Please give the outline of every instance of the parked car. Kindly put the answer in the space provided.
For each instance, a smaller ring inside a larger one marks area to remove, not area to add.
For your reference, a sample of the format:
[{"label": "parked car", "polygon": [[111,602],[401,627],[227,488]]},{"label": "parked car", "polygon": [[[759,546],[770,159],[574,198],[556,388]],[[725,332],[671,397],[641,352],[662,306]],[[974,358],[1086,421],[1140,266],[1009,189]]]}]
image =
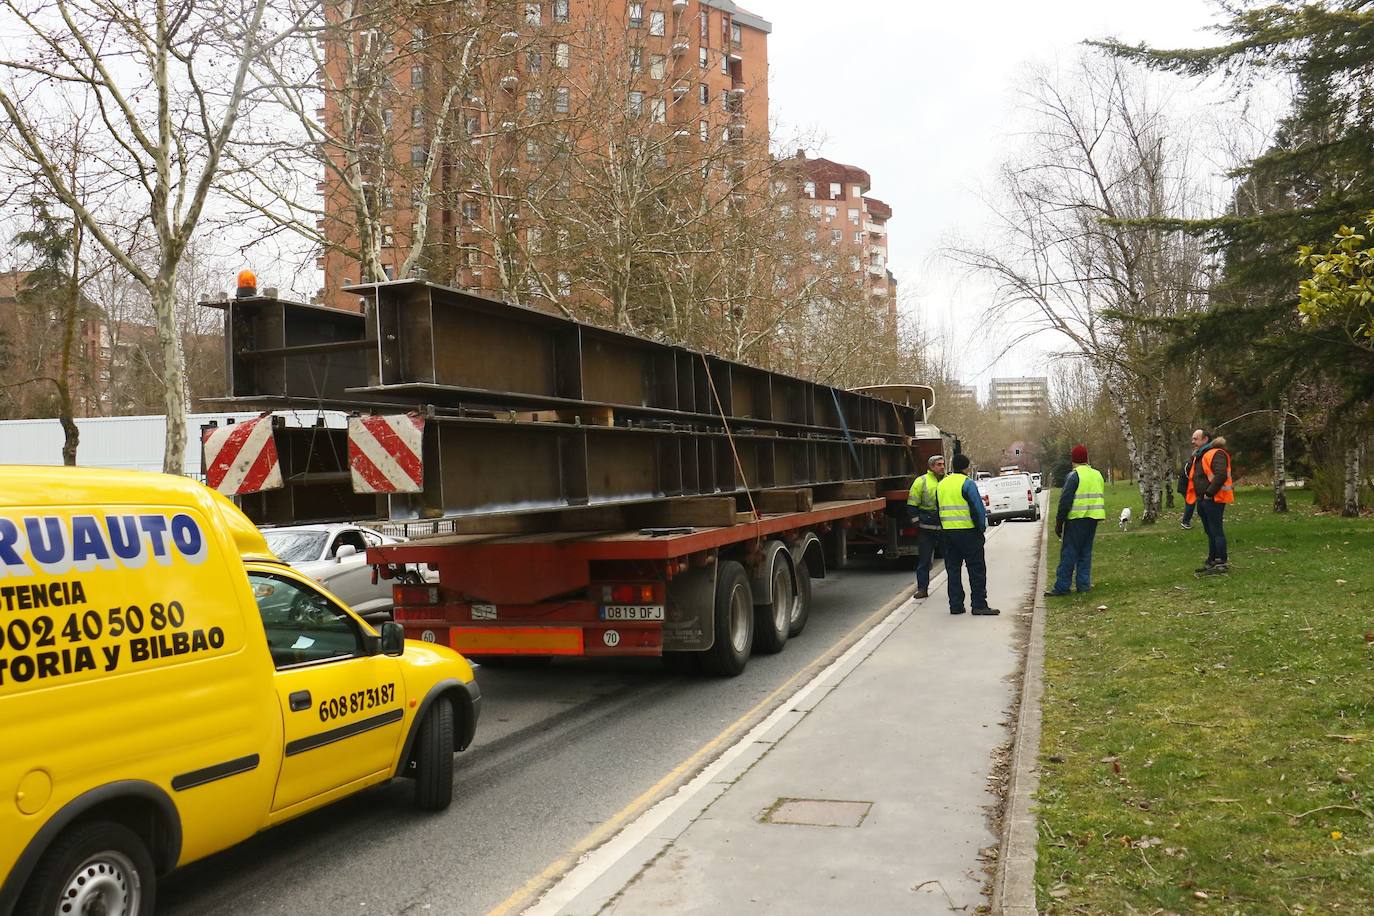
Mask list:
[{"label": "parked car", "polygon": [[977,481],[976,485],[983,496],[990,524],[996,524],[1010,518],[1040,519],[1040,510],[1030,475],[1022,473],[1006,475]]},{"label": "parked car", "polygon": [[280,559],[325,586],[361,616],[372,619],[389,617],[393,606],[392,587],[393,581],[374,576],[372,567],[366,563],[366,550],[370,547],[400,543],[405,539],[385,535],[358,525],[340,523],[263,528],[262,532],[270,549]]}]

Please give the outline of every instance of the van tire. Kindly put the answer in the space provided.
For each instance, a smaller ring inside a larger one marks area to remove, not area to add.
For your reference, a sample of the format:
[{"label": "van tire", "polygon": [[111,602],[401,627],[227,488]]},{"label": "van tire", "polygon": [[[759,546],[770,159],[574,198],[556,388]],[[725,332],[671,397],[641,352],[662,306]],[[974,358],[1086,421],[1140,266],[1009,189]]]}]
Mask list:
[{"label": "van tire", "polygon": [[454,756],[454,729],[452,704],[447,697],[441,696],[432,704],[420,726],[415,743],[414,757],[415,765],[415,804],[419,809],[429,811],[442,811],[450,805],[453,791]]},{"label": "van tire", "polygon": [[700,657],[703,673],[720,677],[734,677],[743,672],[753,648],[755,618],[751,584],[743,566],[735,561],[720,561],[718,565],[713,613],[714,617],[714,639],[712,647]]},{"label": "van tire", "polygon": [[[100,893],[108,903],[116,904],[108,909],[112,916],[153,916],[156,902],[156,869],[146,844],[135,832],[121,824],[109,821],[90,821],[68,828],[45,853],[30,878],[16,908],[15,913],[51,914],[58,912],[59,903],[75,887],[79,895],[93,902]],[[87,879],[77,886],[78,878],[84,874]]]}]

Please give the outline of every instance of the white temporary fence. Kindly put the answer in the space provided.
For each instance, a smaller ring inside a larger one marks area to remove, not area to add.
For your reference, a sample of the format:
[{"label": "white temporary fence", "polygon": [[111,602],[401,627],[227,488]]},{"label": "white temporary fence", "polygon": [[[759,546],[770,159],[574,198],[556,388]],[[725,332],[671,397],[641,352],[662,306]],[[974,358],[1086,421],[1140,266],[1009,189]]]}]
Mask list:
[{"label": "white temporary fence", "polygon": [[[77,456],[77,466],[152,471],[162,471],[167,419],[162,415],[140,416],[77,418],[80,435]],[[58,419],[26,419],[22,420],[0,420],[0,465],[61,465],[64,435]],[[188,416],[188,432],[184,466],[186,475],[202,479],[201,428],[212,422],[222,425],[254,418],[258,413],[233,412],[229,413],[197,413]],[[299,411],[275,411],[290,427],[312,427],[320,420],[329,428],[347,428],[347,414],[339,411]]]}]

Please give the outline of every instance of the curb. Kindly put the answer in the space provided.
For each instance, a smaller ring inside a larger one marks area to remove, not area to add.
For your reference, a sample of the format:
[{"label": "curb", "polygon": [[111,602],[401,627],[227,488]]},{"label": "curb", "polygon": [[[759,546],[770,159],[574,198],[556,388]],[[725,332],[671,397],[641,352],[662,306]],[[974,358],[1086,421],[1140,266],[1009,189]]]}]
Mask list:
[{"label": "curb", "polygon": [[1002,846],[998,859],[990,910],[994,916],[1037,916],[1035,885],[1038,831],[1032,802],[1039,785],[1038,757],[1041,735],[1044,666],[1045,590],[1051,512],[1047,512],[1042,537],[1032,616],[1013,750],[1008,798],[1003,820]]}]

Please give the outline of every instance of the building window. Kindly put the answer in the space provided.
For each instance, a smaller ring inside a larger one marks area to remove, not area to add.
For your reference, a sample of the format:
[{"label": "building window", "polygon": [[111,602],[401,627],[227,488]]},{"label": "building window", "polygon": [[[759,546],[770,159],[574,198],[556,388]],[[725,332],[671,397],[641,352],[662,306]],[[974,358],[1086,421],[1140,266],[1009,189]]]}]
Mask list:
[{"label": "building window", "polygon": [[384,129],[389,131],[392,127],[393,123],[393,110],[389,108],[382,110],[382,121]]},{"label": "building window", "polygon": [[526,51],[526,64],[528,72],[535,74],[539,73],[542,68],[542,53],[536,50],[531,49]]},{"label": "building window", "polygon": [[807,198],[815,198],[816,189],[814,181],[806,181],[804,187],[804,193]]},{"label": "building window", "polygon": [[704,84],[699,84],[699,103],[704,106],[709,104],[709,89],[708,85],[703,83]]},{"label": "building window", "polygon": [[384,274],[388,280],[395,280],[395,265],[384,265]]},{"label": "building window", "polygon": [[780,195],[785,194],[789,188],[785,180],[774,180],[773,187],[774,193]]},{"label": "building window", "polygon": [[470,223],[476,223],[480,217],[480,204],[474,200],[465,200],[462,205],[462,211],[463,219]]},{"label": "building window", "polygon": [[721,73],[728,75],[729,71],[729,55],[722,53],[721,58]]},{"label": "building window", "polygon": [[825,206],[825,217],[827,222],[833,221],[837,217],[838,213],[836,206]]},{"label": "building window", "polygon": [[848,218],[851,224],[855,225],[859,225],[859,210],[856,208],[848,208]]},{"label": "building window", "polygon": [[525,112],[531,114],[536,114],[540,111],[541,95],[538,90],[532,90],[525,93]]},{"label": "building window", "polygon": [[643,25],[643,18],[644,4],[641,2],[629,2],[629,13],[628,26],[631,28],[641,28]]},{"label": "building window", "polygon": [[700,28],[700,37],[703,39],[709,39],[709,12],[704,9],[699,12]]},{"label": "building window", "polygon": [[805,231],[804,236],[805,240],[809,243],[814,243],[817,239],[817,231],[813,228],[809,228]]},{"label": "building window", "polygon": [[858,185],[853,185],[852,188],[854,198],[857,199],[861,198],[862,194],[861,187]]},{"label": "building window", "polygon": [[556,113],[568,113],[570,110],[570,90],[566,87],[555,88],[554,95],[555,102],[554,109]]},{"label": "building window", "polygon": [[650,11],[650,34],[656,36],[665,36],[665,14],[661,11]]},{"label": "building window", "polygon": [[810,216],[814,219],[820,219],[821,215],[821,206],[817,204],[812,204],[809,209]]},{"label": "building window", "polygon": [[631,73],[639,73],[642,69],[642,64],[643,52],[641,48],[632,48],[629,52],[629,60]]},{"label": "building window", "polygon": [[538,228],[530,228],[527,232],[527,249],[531,252],[537,252],[540,247],[542,236],[542,231]]},{"label": "building window", "polygon": [[412,146],[411,162],[413,166],[423,166],[427,158],[427,149],[425,145],[417,144]]},{"label": "building window", "polygon": [[570,47],[568,43],[564,42],[554,43],[554,54],[553,58],[554,66],[563,69],[568,69],[570,61]]},{"label": "building window", "polygon": [[662,55],[651,55],[650,73],[651,77],[656,80],[663,80],[666,76],[666,58]]},{"label": "building window", "polygon": [[525,153],[527,161],[534,162],[538,161],[540,154],[538,143],[533,139],[527,139],[525,146]]},{"label": "building window", "polygon": [[[709,125],[707,121],[703,120],[699,122],[699,134],[701,141],[705,142],[709,140]],[[705,167],[709,169],[709,164]]]},{"label": "building window", "polygon": [[708,50],[704,47],[699,47],[699,66],[704,70],[708,65]]},{"label": "building window", "polygon": [[830,195],[831,199],[840,199],[843,195],[843,188],[841,184],[832,182],[830,185]]},{"label": "building window", "polygon": [[394,247],[395,244],[394,229],[391,225],[382,225],[381,241],[382,247]]},{"label": "building window", "polygon": [[855,232],[853,235],[853,239],[855,244],[863,244],[863,232]]},{"label": "building window", "polygon": [[785,204],[779,206],[778,213],[784,218],[789,218],[792,214],[792,206]]},{"label": "building window", "polygon": [[542,20],[542,14],[541,3],[535,2],[527,2],[525,5],[525,20],[527,24],[538,26]]},{"label": "building window", "polygon": [[568,22],[569,16],[569,4],[568,0],[554,0],[553,7],[553,20],[557,23],[564,23]]},{"label": "building window", "polygon": [[842,240],[842,231],[838,229],[831,229],[831,245],[838,245]]},{"label": "building window", "polygon": [[628,110],[631,116],[637,117],[642,115],[643,111],[643,106],[644,92],[635,90],[629,92],[628,106]]},{"label": "building window", "polygon": [[480,123],[480,116],[477,115],[467,116],[465,125],[467,134],[470,136],[478,134],[481,130]]},{"label": "building window", "polygon": [[859,271],[861,266],[859,256],[850,256],[849,261],[851,271]]},{"label": "building window", "polygon": [[413,65],[410,71],[410,79],[412,87],[419,87],[423,85],[424,79],[424,71],[422,66],[418,65]]},{"label": "building window", "polygon": [[411,112],[411,128],[419,128],[423,126],[424,121],[423,119],[424,113],[422,108],[418,106],[413,106]]},{"label": "building window", "polygon": [[560,296],[566,297],[572,295],[572,285],[570,276],[567,272],[561,271],[557,275],[557,280],[558,292]]},{"label": "building window", "polygon": [[729,90],[722,90],[721,94],[722,104],[722,109],[728,111],[730,107],[730,95]]},{"label": "building window", "polygon": [[735,46],[739,46],[742,41],[742,34],[741,25],[736,22],[732,22],[731,26],[730,37],[732,42]]},{"label": "building window", "polygon": [[651,121],[655,123],[664,123],[666,120],[666,104],[664,100],[660,98],[653,98],[650,105]]},{"label": "building window", "polygon": [[731,21],[729,17],[722,15],[722,43],[728,43],[730,38],[731,26]]}]

